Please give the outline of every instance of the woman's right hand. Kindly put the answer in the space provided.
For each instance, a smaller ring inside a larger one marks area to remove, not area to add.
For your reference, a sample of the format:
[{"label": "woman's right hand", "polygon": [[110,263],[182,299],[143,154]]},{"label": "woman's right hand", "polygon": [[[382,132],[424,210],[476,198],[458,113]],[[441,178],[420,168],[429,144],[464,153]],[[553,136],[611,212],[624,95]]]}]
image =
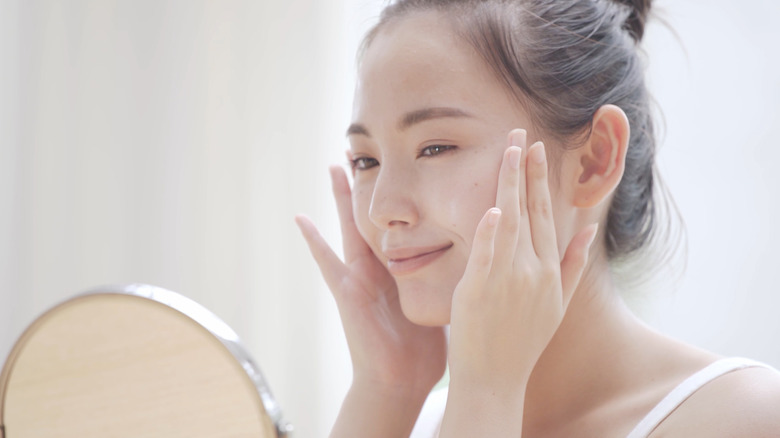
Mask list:
[{"label": "woman's right hand", "polygon": [[402,312],[395,281],[359,233],[354,218],[351,199],[351,190],[344,170],[336,165],[330,168],[333,190],[341,225],[345,260],[342,262],[322,237],[311,220],[304,216],[297,216],[296,221],[323,276],[336,301],[350,352],[353,368],[352,391],[364,389],[376,393],[385,392],[423,399],[444,373],[447,357],[446,338],[442,327],[423,327],[410,322]]}]

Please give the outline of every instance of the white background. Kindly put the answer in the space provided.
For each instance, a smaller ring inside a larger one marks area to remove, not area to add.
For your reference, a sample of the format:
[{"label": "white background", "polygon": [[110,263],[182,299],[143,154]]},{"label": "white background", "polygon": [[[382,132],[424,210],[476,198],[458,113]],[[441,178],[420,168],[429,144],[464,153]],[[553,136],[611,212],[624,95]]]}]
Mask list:
[{"label": "white background", "polygon": [[[106,283],[147,282],[178,291],[204,304],[233,326],[263,369],[299,437],[322,436],[334,419],[350,378],[349,359],[335,308],[292,220],[295,213],[309,213],[334,245],[340,242],[326,171],[328,163],[342,162],[354,75],[353,57],[360,36],[374,20],[382,2],[365,0],[225,1],[0,1],[0,359],[20,333],[41,311],[78,292]],[[645,321],[665,332],[723,354],[749,356],[780,367],[778,275],[780,236],[775,230],[780,211],[780,145],[775,136],[780,123],[780,3],[756,0],[741,1],[659,0],[656,12],[667,20],[680,39],[656,20],[648,27],[645,44],[649,61],[649,83],[667,122],[658,163],[685,220],[688,239],[688,268],[677,281],[671,278],[675,268],[663,269],[655,281],[628,296]]]}]

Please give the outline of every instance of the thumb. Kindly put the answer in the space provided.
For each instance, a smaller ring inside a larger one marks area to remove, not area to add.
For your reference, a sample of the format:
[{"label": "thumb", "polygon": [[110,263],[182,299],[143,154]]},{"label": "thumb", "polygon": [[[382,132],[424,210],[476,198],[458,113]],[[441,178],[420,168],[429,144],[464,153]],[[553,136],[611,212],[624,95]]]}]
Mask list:
[{"label": "thumb", "polygon": [[598,230],[598,222],[586,227],[574,236],[566,250],[565,254],[560,266],[562,286],[563,308],[567,308],[572,296],[578,285],[588,260],[588,254]]},{"label": "thumb", "polygon": [[303,215],[296,215],[295,221],[308,245],[309,249],[317,264],[331,292],[336,291],[343,278],[347,275],[347,268],[327,243],[311,220],[307,217]]}]

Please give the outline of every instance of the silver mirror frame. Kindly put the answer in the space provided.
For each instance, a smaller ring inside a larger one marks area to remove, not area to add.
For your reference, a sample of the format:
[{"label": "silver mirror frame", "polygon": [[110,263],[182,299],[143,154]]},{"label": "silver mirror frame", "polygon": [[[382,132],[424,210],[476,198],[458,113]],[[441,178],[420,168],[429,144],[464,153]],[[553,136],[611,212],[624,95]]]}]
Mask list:
[{"label": "silver mirror frame", "polygon": [[[272,422],[279,438],[289,438],[293,430],[292,425],[283,419],[281,408],[271,393],[269,386],[260,369],[244,347],[235,331],[217,316],[202,305],[178,293],[155,286],[144,284],[125,284],[123,285],[110,285],[98,287],[77,295],[51,308],[38,317],[36,321],[65,302],[87,296],[112,294],[127,295],[147,299],[166,306],[174,310],[203,327],[223,345],[240,365],[252,382],[259,396],[266,413]],[[4,436],[4,431],[0,430],[0,438]],[[2,400],[0,400],[0,408],[2,408]]]}]

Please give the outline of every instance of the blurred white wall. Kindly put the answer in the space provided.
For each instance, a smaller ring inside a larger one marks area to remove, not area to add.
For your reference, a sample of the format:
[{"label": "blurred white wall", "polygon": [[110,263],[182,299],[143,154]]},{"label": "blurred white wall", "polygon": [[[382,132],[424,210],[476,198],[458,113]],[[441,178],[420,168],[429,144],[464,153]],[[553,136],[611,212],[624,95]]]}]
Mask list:
[{"label": "blurred white wall", "polygon": [[[333,245],[340,246],[336,215],[330,196],[326,164],[344,161],[344,129],[349,122],[356,42],[383,4],[380,0],[210,1],[0,0],[0,359],[34,316],[70,295],[105,283],[146,282],[178,291],[204,304],[234,327],[258,361],[299,437],[322,436],[334,419],[350,377],[349,362],[335,307],[291,219],[298,212],[310,213]],[[662,170],[688,226],[689,260],[686,275],[672,287],[660,278],[658,289],[631,300],[650,325],[720,353],[750,356],[780,366],[777,272],[780,237],[774,230],[780,207],[779,143],[773,130],[780,125],[780,28],[780,4],[760,1],[658,1],[685,48],[662,25],[652,24],[646,37],[651,85],[668,122],[660,159]]]},{"label": "blurred white wall", "polygon": [[39,312],[76,293],[106,283],[145,282],[172,289],[199,301],[233,326],[261,365],[289,419],[297,426],[299,437],[318,436],[334,418],[338,405],[331,399],[349,383],[349,364],[334,307],[292,219],[299,212],[310,213],[330,236],[336,234],[335,209],[331,207],[327,163],[344,161],[344,131],[350,115],[354,50],[346,13],[354,9],[348,1],[111,1],[1,1],[0,6],[0,222],[0,355],[4,358],[14,340]]},{"label": "blurred white wall", "polygon": [[687,341],[726,355],[750,356],[780,367],[780,287],[777,276],[780,266],[780,234],[777,230],[780,213],[780,139],[777,135],[780,118],[780,3],[757,0],[740,1],[661,0],[657,12],[679,36],[679,40],[657,20],[649,27],[646,44],[649,60],[649,79],[652,91],[666,119],[666,135],[662,142],[659,162],[665,180],[676,200],[687,228],[689,254],[686,274],[672,287],[660,287],[637,301],[646,320],[655,327]]}]

